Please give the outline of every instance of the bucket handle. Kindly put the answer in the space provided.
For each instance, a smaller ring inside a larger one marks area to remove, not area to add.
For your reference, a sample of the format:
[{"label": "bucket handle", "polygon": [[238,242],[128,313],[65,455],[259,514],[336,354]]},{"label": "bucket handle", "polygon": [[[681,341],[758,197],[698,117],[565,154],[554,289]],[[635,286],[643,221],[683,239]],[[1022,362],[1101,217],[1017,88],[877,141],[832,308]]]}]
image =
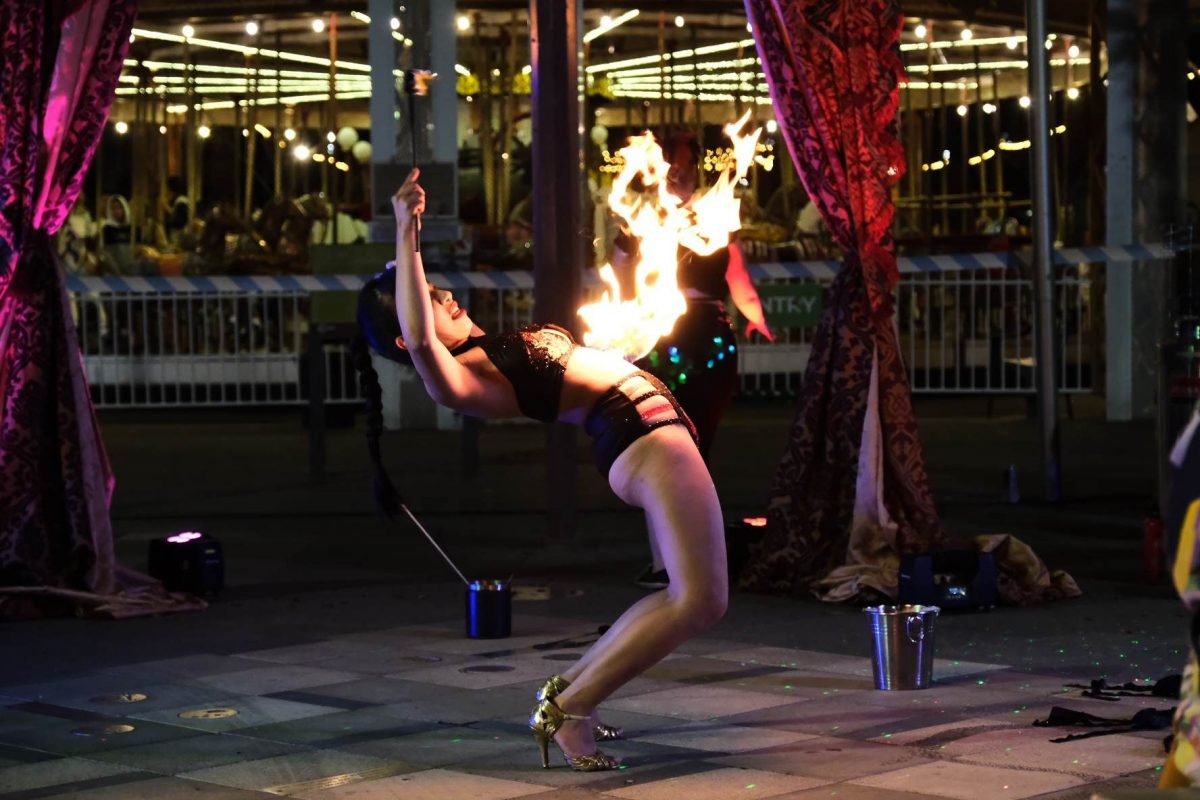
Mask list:
[{"label": "bucket handle", "polygon": [[[923,618],[919,616],[909,616],[906,620],[906,634],[911,642],[918,643],[923,640],[925,633]],[[913,631],[913,623],[917,624],[917,634],[914,638]]]}]

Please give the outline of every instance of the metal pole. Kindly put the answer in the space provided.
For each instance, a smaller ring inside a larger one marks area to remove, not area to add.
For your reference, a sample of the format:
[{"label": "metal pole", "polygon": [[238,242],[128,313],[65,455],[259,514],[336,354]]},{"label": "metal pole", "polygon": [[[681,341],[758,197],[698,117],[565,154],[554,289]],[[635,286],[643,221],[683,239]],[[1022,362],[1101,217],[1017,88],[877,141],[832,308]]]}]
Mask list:
[{"label": "metal pole", "polygon": [[1031,189],[1036,304],[1037,302],[1036,349],[1039,418],[1046,501],[1057,502],[1061,499],[1061,483],[1054,342],[1055,321],[1053,310],[1054,285],[1052,256],[1053,220],[1051,203],[1049,121],[1048,56],[1043,44],[1046,39],[1045,0],[1027,0],[1027,43],[1031,132],[1031,159],[1033,170]]},{"label": "metal pole", "polygon": [[[535,320],[576,328],[584,248],[581,227],[583,153],[579,125],[583,81],[580,71],[582,0],[530,0],[532,87],[533,157],[532,205],[534,240]],[[576,499],[576,468],[573,426],[554,422],[547,431],[547,462],[548,536],[561,542],[573,534]]]}]

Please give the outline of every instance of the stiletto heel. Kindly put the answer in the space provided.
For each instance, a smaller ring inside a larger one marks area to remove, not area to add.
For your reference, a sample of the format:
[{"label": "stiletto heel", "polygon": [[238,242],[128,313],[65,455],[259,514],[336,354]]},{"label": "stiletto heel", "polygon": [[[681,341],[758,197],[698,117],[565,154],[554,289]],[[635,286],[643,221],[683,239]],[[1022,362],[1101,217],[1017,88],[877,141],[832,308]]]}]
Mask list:
[{"label": "stiletto heel", "polygon": [[[548,751],[549,742],[567,720],[587,720],[586,716],[568,714],[556,705],[553,699],[548,698],[541,701],[531,714],[529,724],[542,755],[543,767],[548,768],[549,764]],[[578,756],[570,756],[559,747],[568,766],[573,770],[589,772],[615,769],[620,765],[618,760],[597,750],[595,753]]]},{"label": "stiletto heel", "polygon": [[[536,699],[540,702],[547,699],[554,699],[569,686],[570,682],[560,675],[555,675],[550,677],[536,693]],[[623,739],[623,729],[596,721],[593,726],[592,733],[595,741],[608,741]]]}]

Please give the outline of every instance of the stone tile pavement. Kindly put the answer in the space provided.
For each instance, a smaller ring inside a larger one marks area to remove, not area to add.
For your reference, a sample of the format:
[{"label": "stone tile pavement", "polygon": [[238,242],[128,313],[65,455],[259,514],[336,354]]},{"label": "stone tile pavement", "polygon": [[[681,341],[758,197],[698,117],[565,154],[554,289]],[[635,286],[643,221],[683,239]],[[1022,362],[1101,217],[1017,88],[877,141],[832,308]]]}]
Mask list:
[{"label": "stone tile pavement", "polygon": [[604,746],[625,763],[616,773],[574,773],[559,762],[544,771],[524,723],[537,684],[575,658],[598,631],[595,619],[538,617],[518,609],[511,640],[479,641],[462,638],[459,621],[368,630],[297,645],[124,664],[65,679],[4,687],[0,701],[0,797],[10,800],[41,798],[264,798],[418,800],[533,798],[537,800],[724,800],[728,798],[891,800],[1010,798],[1085,798],[1098,789],[1151,787],[1163,760],[1162,733],[1124,734],[1059,744],[1048,741],[1064,732],[1030,725],[1058,704],[1106,716],[1128,716],[1141,707],[1171,704],[1131,698],[1113,704],[1084,699],[1062,687],[1063,677],[1030,673],[1005,664],[946,659],[935,666],[936,686],[926,691],[886,693],[873,690],[866,658],[703,638],[690,643],[621,691],[601,709],[606,720],[625,727],[628,739]]}]

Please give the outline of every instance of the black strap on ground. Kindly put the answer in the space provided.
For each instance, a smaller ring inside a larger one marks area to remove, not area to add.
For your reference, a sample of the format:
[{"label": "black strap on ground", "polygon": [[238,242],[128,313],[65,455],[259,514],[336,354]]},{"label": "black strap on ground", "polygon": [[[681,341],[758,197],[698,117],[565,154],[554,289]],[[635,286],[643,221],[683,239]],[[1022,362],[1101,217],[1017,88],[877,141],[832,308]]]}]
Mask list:
[{"label": "black strap on ground", "polygon": [[1128,719],[1105,718],[1072,709],[1054,706],[1046,720],[1037,720],[1032,724],[1036,727],[1082,727],[1095,729],[1086,733],[1074,734],[1050,740],[1054,744],[1138,730],[1158,730],[1170,728],[1176,708],[1164,709],[1141,709]]}]

